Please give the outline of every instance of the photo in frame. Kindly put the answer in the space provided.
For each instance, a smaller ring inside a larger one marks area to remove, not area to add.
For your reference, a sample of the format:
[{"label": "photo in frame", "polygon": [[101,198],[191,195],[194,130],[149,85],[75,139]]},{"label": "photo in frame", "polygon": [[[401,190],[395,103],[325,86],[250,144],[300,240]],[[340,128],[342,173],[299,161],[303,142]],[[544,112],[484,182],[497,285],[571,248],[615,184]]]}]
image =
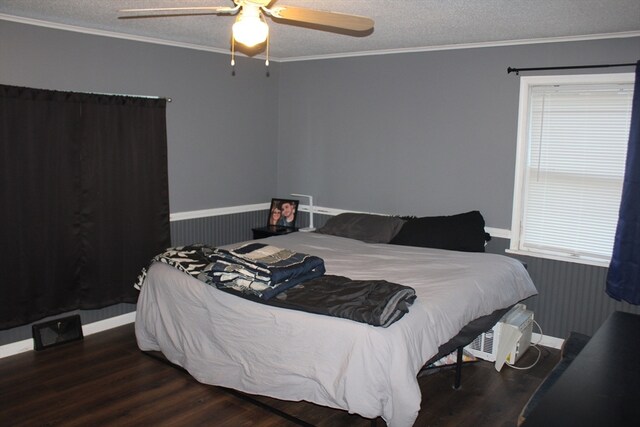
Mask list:
[{"label": "photo in frame", "polygon": [[299,200],[283,199],[279,199],[273,198],[269,210],[267,222],[267,226],[272,227],[295,228],[298,210]]}]

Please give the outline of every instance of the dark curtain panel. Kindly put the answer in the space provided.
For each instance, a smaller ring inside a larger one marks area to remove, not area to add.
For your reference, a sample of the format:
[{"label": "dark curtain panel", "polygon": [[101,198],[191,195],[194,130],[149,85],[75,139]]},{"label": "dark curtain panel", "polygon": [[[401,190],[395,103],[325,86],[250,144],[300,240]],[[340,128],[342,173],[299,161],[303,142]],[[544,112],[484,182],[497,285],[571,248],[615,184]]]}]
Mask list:
[{"label": "dark curtain panel", "polygon": [[636,67],[631,123],[621,203],[612,257],[608,273],[606,287],[607,294],[617,300],[623,300],[636,305],[640,305],[640,61],[638,61]]},{"label": "dark curtain panel", "polygon": [[141,268],[170,244],[166,139],[165,100],[58,92],[0,85],[0,232],[0,330],[32,322],[45,317],[76,309],[93,309],[123,302],[136,302],[137,293],[132,286]]}]

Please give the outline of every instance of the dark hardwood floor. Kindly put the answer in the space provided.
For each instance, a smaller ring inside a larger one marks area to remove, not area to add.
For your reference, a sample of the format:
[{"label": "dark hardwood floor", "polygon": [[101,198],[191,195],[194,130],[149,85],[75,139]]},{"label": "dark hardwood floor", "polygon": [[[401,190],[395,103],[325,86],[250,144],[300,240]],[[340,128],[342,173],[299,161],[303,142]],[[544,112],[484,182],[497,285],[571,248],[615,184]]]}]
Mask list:
[{"label": "dark hardwood floor", "polygon": [[[230,390],[198,383],[185,372],[138,350],[132,324],[85,337],[83,341],[66,344],[39,352],[29,352],[0,359],[0,426],[256,426],[261,427],[306,425],[288,420],[268,410],[244,400]],[[415,426],[515,426],[518,415],[530,396],[559,359],[559,350],[542,348],[542,358],[532,370],[522,371],[505,368],[498,374],[491,363],[482,361],[464,365],[460,390],[452,389],[454,371],[446,369],[419,378],[424,402]],[[355,415],[305,402],[288,402],[264,397],[252,396],[258,400],[314,426],[371,426],[371,421]],[[518,363],[523,366],[530,364],[538,353],[531,348]],[[385,426],[380,417],[375,425]]]}]

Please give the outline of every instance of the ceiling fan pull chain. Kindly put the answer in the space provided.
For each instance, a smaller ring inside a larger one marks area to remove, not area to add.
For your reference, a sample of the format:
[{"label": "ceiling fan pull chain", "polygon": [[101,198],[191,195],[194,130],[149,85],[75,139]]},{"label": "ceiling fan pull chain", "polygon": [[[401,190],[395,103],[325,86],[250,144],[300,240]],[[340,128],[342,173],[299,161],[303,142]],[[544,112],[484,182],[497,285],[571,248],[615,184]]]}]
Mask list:
[{"label": "ceiling fan pull chain", "polygon": [[266,58],[265,65],[267,69],[266,72],[266,76],[268,77],[270,76],[269,67],[269,53],[270,39],[270,35],[267,36],[266,45]]},{"label": "ceiling fan pull chain", "polygon": [[232,36],[232,54],[231,56],[232,76],[235,76],[235,40]]}]

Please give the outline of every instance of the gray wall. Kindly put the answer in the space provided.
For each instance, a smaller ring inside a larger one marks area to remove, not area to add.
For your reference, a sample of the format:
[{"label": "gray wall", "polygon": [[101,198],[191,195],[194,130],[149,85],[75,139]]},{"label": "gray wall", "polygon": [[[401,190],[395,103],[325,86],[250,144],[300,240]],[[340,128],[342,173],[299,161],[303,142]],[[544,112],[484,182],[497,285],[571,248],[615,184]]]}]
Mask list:
[{"label": "gray wall", "polygon": [[[510,229],[515,161],[519,89],[519,76],[507,74],[507,67],[533,67],[630,62],[640,59],[640,38],[635,38],[426,52],[287,63],[282,64],[279,89],[278,189],[281,193],[300,192],[314,195],[318,206],[393,214],[439,215],[479,209],[490,227]],[[633,72],[633,68],[609,68],[607,72]]]},{"label": "gray wall", "polygon": [[264,62],[237,57],[236,76],[231,76],[230,56],[216,53],[125,40],[38,27],[0,20],[0,84],[47,89],[171,97],[173,101],[167,105],[167,117],[170,207],[171,213],[264,202],[270,199],[276,184],[277,110],[274,106],[278,98],[277,85],[279,64],[271,64],[271,77],[265,77]]},{"label": "gray wall", "polygon": [[[482,212],[489,227],[510,230],[514,179],[519,91],[519,76],[506,74],[507,67],[546,67],[564,65],[635,63],[640,57],[640,37],[622,39],[456,50],[289,63],[282,64],[279,95],[278,189],[281,193],[300,192],[314,195],[316,205],[391,214],[443,215],[477,209]],[[562,338],[572,330],[592,335],[612,310],[640,313],[640,308],[612,300],[604,293],[607,268],[527,257],[518,257],[528,263],[530,274],[540,293],[525,303],[532,309],[545,334]],[[556,71],[552,73],[633,72],[633,67],[593,70]],[[503,254],[509,240],[494,238],[487,251]]]}]

